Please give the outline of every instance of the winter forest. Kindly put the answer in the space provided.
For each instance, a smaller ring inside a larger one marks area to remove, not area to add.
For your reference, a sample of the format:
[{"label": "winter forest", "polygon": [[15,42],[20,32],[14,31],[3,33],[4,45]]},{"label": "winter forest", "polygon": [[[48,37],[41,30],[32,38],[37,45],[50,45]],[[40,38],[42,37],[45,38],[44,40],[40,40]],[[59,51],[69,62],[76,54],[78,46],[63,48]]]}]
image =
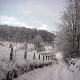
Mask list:
[{"label": "winter forest", "polygon": [[[8,21],[15,21],[12,19],[7,18],[9,17],[4,18],[7,20],[6,22],[7,24],[2,23],[4,24],[0,24],[0,80],[80,80],[80,0],[66,0],[65,3],[66,4],[62,7],[64,8],[61,13],[60,18],[60,23],[57,23],[57,30],[53,30],[56,28],[51,28],[51,31],[48,30],[47,25],[44,25],[42,28],[44,27],[47,29],[38,29],[37,27],[33,28],[26,27],[25,25],[20,26],[16,24],[17,25],[12,25],[11,23],[13,22],[10,22],[11,25],[8,24],[9,23]],[[35,6],[35,4],[34,5],[32,1],[28,6],[29,6],[31,3],[31,8],[28,9],[34,14],[38,12],[34,11],[38,8],[32,7],[33,6]],[[43,1],[39,0],[41,2],[38,2],[35,0],[34,1],[36,4],[39,8],[39,11],[42,8],[44,8],[40,3]],[[4,4],[6,3],[7,5],[9,0],[6,1],[0,1],[2,3],[1,6],[3,6],[4,5],[9,8],[11,7],[7,6]],[[46,5],[50,3],[50,6],[52,2],[55,2],[54,0],[52,1],[51,0],[48,2],[44,0],[46,3]],[[43,11],[44,14],[46,11],[46,7],[44,12],[43,9],[42,12],[40,12],[39,13],[40,19]],[[18,5],[16,1],[16,3],[19,7],[23,7],[23,5],[21,5],[19,6],[21,0],[16,0],[19,2]],[[51,12],[47,12],[47,17],[51,16]],[[38,23],[38,22],[41,24],[40,20],[35,22]],[[24,4],[25,6],[25,0],[23,0]],[[29,17],[30,18],[32,19],[33,17],[31,18],[31,14]],[[34,8],[36,9],[32,10],[30,10],[32,9]],[[42,15],[43,19],[44,21],[44,17]],[[50,11],[52,7],[53,6],[51,6]],[[4,19],[0,19],[0,20],[4,20]],[[58,2],[57,5],[55,6],[58,6]],[[15,12],[17,9],[16,7]],[[23,15],[19,17],[21,17],[24,15],[20,14]],[[40,4],[40,8],[39,5],[37,5]],[[57,9],[57,8],[58,7],[54,8]],[[17,15],[16,13],[15,17]],[[49,22],[45,23],[47,24]],[[14,0],[13,3],[14,5]],[[7,12],[6,15],[8,14]],[[37,14],[36,15],[38,18]],[[14,9],[13,7],[12,9]],[[1,18],[1,14],[0,17]],[[50,27],[49,25],[48,27]],[[48,7],[47,8],[48,10]]]}]

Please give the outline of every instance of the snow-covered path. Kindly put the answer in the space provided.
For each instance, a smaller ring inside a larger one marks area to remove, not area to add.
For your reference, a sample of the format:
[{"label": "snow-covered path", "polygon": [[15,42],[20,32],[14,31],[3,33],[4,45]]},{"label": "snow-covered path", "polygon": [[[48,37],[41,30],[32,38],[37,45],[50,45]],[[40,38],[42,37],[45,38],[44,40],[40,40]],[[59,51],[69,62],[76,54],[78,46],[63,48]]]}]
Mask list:
[{"label": "snow-covered path", "polygon": [[67,70],[67,69],[66,65],[62,62],[57,64],[55,63],[51,66],[46,67],[37,69],[34,70],[24,74],[13,80],[74,80],[73,75],[73,73]]}]

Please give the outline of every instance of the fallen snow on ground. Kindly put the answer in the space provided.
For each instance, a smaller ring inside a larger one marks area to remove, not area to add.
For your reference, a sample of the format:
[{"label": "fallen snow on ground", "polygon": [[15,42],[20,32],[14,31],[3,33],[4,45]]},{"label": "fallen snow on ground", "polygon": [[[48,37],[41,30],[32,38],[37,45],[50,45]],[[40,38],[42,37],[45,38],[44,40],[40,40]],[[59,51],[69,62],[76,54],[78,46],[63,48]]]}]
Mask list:
[{"label": "fallen snow on ground", "polygon": [[[26,69],[27,71],[31,69],[31,64],[33,66],[37,65],[38,66],[44,64],[44,65],[48,64],[48,65],[52,63],[52,60],[46,60],[46,57],[43,62],[43,55],[40,54],[40,60],[39,57],[39,52],[38,54],[36,50],[34,50],[34,46],[32,44],[28,44],[27,57],[28,58],[24,59],[24,52],[25,52],[23,48],[23,45],[25,44],[19,43],[14,43],[6,42],[1,43],[4,45],[0,45],[0,80],[7,79],[5,78],[9,71],[10,73],[10,71],[13,72],[13,70],[16,70],[18,75],[21,75],[23,72],[20,70],[25,69],[24,71],[24,73]],[[13,46],[13,59],[11,62],[10,57],[10,53],[11,51],[10,44],[14,45]],[[35,61],[33,58],[35,52]]]},{"label": "fallen snow on ground", "polygon": [[63,53],[62,52],[58,52],[57,54],[56,52],[55,58],[56,56],[56,60],[57,58],[59,62],[63,61],[63,56],[62,55]]},{"label": "fallen snow on ground", "polygon": [[[13,58],[16,59],[17,62],[21,64],[25,63],[24,62],[24,53],[25,51],[21,49],[20,48],[24,45],[20,43],[13,43],[7,42],[3,42],[4,46],[1,45],[0,48],[0,65],[3,65],[4,67],[3,62],[4,62],[9,60],[11,49],[10,48],[10,44],[14,45],[13,46]],[[31,63],[32,62],[33,64],[34,61],[33,56],[35,52],[35,61],[38,62],[43,62],[43,55],[40,56],[41,59],[39,61],[38,57],[39,59],[39,54],[34,50],[33,50],[31,49],[33,48],[34,48],[33,44],[28,44],[28,48],[29,50],[27,50],[27,60]],[[31,50],[33,51],[31,51],[30,52],[30,48]],[[47,59],[47,61],[48,61],[48,60]]]},{"label": "fallen snow on ground", "polygon": [[[76,62],[75,65],[72,65],[71,63],[71,65],[67,67],[67,66],[63,60],[61,58],[62,56],[58,54],[57,55],[56,57],[60,59],[58,61],[60,62],[56,63],[52,63],[54,64],[51,66],[45,67],[40,69],[36,69],[27,73],[24,74],[13,80],[80,80],[80,59],[75,59],[75,62]],[[73,59],[70,61],[74,61]]]},{"label": "fallen snow on ground", "polygon": [[64,62],[62,62],[57,64],[55,63],[51,66],[45,67],[41,69],[37,69],[36,71],[36,69],[27,73],[24,74],[13,80],[74,80],[74,78],[73,73],[68,70],[67,67]]},{"label": "fallen snow on ground", "polygon": [[[67,67],[67,66],[63,60],[62,53],[60,52],[59,51],[56,55],[57,60],[58,58],[58,63],[56,63],[54,62],[52,66],[47,66],[46,68],[46,66],[43,68],[33,69],[35,70],[26,73],[22,75],[19,75],[18,78],[12,79],[15,80],[80,80],[80,59],[72,59],[70,63],[70,66]],[[5,76],[7,71],[11,66],[12,65],[12,67],[16,67],[15,66],[15,65],[13,66],[12,64],[13,64],[9,59],[10,50],[9,45],[11,43],[7,43],[6,41],[5,46],[0,46],[0,76],[1,74],[0,79],[1,79]],[[24,61],[24,51],[22,50],[20,50],[14,53],[14,59],[17,61],[14,63],[18,63],[20,65],[26,64],[30,63],[34,63],[33,56],[34,53],[36,53],[36,51],[31,51],[33,52],[28,51],[27,56],[28,56],[26,61],[25,59]],[[42,56],[40,60],[38,59],[39,55],[40,54],[35,54],[36,57],[35,62],[36,63],[38,64],[41,63],[45,62],[43,63],[50,62],[47,60],[43,61],[42,58],[43,58]],[[15,50],[22,46],[22,44],[14,44],[13,43],[14,47]],[[75,63],[74,65],[72,64]],[[10,62],[11,64],[10,66]],[[26,62],[27,60],[27,63]]]},{"label": "fallen snow on ground", "polygon": [[72,58],[70,62],[70,66],[68,68],[69,71],[73,73],[74,79],[75,80],[80,80],[80,59],[78,58],[74,58],[76,59]]}]

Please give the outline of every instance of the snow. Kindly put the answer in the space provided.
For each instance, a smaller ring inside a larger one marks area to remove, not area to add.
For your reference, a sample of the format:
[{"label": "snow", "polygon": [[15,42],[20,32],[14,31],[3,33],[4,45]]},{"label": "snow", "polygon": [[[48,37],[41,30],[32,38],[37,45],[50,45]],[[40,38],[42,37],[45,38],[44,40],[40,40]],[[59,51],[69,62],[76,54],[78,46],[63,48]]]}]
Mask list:
[{"label": "snow", "polygon": [[62,58],[62,54],[63,53],[59,52],[55,54],[57,55],[55,57],[59,60],[61,61],[63,57]]},{"label": "snow", "polygon": [[[57,59],[59,57],[60,58],[59,60],[61,60],[58,63],[53,63],[53,65],[47,67],[45,67],[41,69],[38,69],[37,70],[36,69],[27,73],[24,74],[22,75],[17,78],[15,78],[14,80],[80,80],[80,59],[77,60],[75,60],[77,62],[75,64],[76,67],[72,66],[72,64],[68,67],[67,66],[64,61],[62,61],[62,59],[61,59],[61,54],[59,55],[57,54]],[[72,69],[72,67],[74,67],[74,69],[75,71],[73,72],[73,71],[71,71],[70,69]],[[71,61],[74,61],[73,59]],[[77,69],[76,67],[78,67]],[[70,68],[69,70],[68,68]]]},{"label": "snow", "polygon": [[25,79],[30,80],[50,80],[48,76],[50,76],[52,71],[52,66],[48,66],[50,67],[45,67],[41,69],[40,68],[36,70],[36,69],[33,71],[31,71],[23,75],[22,75],[15,79],[13,80],[27,80]]},{"label": "snow", "polygon": [[80,80],[80,59],[78,58],[72,58],[70,62],[70,66],[68,68],[69,71],[73,73],[74,79],[75,80]]},{"label": "snow", "polygon": [[[18,78],[14,78],[13,80],[80,80],[80,59],[78,58],[72,59],[70,62],[70,66],[67,66],[64,61],[63,58],[63,53],[61,52],[56,53],[56,55],[55,55],[58,60],[58,63],[55,62],[51,60],[44,60],[43,62],[43,55],[41,55],[41,59],[39,61],[38,57],[39,59],[39,53],[38,53],[34,50],[34,46],[32,44],[28,44],[29,47],[27,53],[27,58],[28,59],[24,60],[24,50],[22,50],[22,48],[23,44],[17,43],[18,44],[14,43],[11,44],[13,44],[14,52],[14,60],[12,61],[9,60],[10,50],[10,46],[9,48],[10,43],[9,42],[5,42],[4,44],[3,42],[4,46],[0,45],[0,80],[2,80],[4,76],[5,77],[6,77],[7,71],[15,69],[15,71],[16,69],[19,75]],[[27,65],[27,68],[31,67],[30,66],[30,64],[34,66],[34,65],[45,64],[50,63],[48,62],[53,62],[53,65],[42,68],[38,68],[33,70],[26,73],[19,71],[22,70],[23,70],[23,67],[25,69]],[[49,49],[50,51],[51,49],[50,45],[48,50],[48,46],[46,47],[48,52]],[[36,57],[34,61],[33,58],[34,52]]]},{"label": "snow", "polygon": [[52,49],[54,48],[50,45],[46,46],[45,45],[45,49],[48,51],[54,50]]},{"label": "snow", "polygon": [[[14,58],[17,58],[15,59],[21,63],[22,59],[24,62],[23,58],[24,60],[24,50],[19,49],[21,48],[22,45],[23,47],[23,44],[17,44],[19,43],[15,44],[12,43],[13,47],[14,54]],[[5,44],[4,42],[5,46],[0,46],[0,59],[4,59],[2,58],[9,60],[9,55],[11,50],[9,46],[11,44],[6,42]],[[27,58],[29,61],[33,61],[33,56],[35,52],[36,60],[38,60],[39,54],[37,54],[37,52],[35,50],[31,51],[29,50],[32,49],[33,47],[33,45],[27,44],[29,45],[29,49],[27,52]],[[41,54],[41,62],[43,57]],[[6,45],[7,45],[7,46],[6,47]],[[31,47],[30,48],[30,46],[31,46]],[[40,60],[39,59],[39,61],[40,61]],[[23,63],[23,62],[22,61],[22,63]]]},{"label": "snow", "polygon": [[15,79],[13,80],[74,80],[74,78],[73,73],[69,71],[64,63],[63,62],[59,64],[54,63],[52,66],[45,67],[41,69],[37,69],[36,71],[36,69],[33,71],[31,71],[22,75]]},{"label": "snow", "polygon": [[[19,70],[25,69],[28,68],[26,69],[30,69],[30,65],[34,65],[32,66],[37,65],[38,66],[42,64],[48,64],[53,61],[51,60],[46,60],[46,58],[43,62],[43,55],[40,55],[40,61],[39,58],[39,53],[36,53],[38,52],[34,50],[34,46],[32,44],[28,44],[29,48],[28,46],[27,54],[27,58],[25,61],[24,56],[24,52],[25,52],[23,48],[23,44],[21,43],[17,43],[3,42],[3,45],[0,45],[0,77],[1,75],[0,80],[2,80],[5,76],[6,78],[6,76],[9,71],[16,70],[18,73],[18,75],[22,74],[23,72]],[[11,47],[10,49],[10,44],[14,45],[13,46],[13,51],[14,55],[13,53],[14,57],[13,55],[13,61],[12,61],[9,59],[10,55]],[[35,54],[35,61],[33,58],[34,52]],[[18,67],[20,68],[17,68]]]}]

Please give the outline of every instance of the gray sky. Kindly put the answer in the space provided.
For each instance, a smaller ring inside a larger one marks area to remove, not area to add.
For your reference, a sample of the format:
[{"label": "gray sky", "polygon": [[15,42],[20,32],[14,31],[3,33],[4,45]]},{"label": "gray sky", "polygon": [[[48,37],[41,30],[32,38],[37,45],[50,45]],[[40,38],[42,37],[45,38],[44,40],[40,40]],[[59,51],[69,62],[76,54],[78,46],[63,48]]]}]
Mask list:
[{"label": "gray sky", "polygon": [[65,5],[65,0],[0,0],[0,24],[6,24],[16,26],[26,26],[28,28],[33,28],[42,29],[46,30],[51,31],[57,30],[55,23],[58,22],[60,22],[60,15],[62,14],[59,12],[63,10],[63,5]]}]

